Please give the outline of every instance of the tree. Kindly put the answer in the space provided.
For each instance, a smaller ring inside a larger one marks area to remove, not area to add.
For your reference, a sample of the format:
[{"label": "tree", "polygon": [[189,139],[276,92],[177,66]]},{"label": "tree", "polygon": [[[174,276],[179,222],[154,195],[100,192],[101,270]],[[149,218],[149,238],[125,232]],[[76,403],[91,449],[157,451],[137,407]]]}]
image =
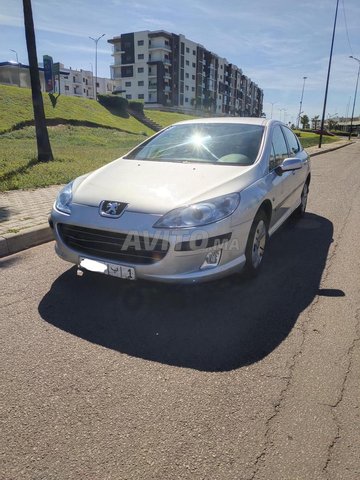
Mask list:
[{"label": "tree", "polygon": [[328,127],[329,131],[335,130],[338,122],[336,121],[338,120],[333,119],[329,119],[328,122]]},{"label": "tree", "polygon": [[307,115],[303,115],[302,117],[301,115],[300,122],[301,124],[303,129],[307,128],[309,125],[309,117]]},{"label": "tree", "polygon": [[318,123],[320,122],[319,117],[319,115],[314,116],[311,120],[312,124],[312,128],[316,130],[318,129]]},{"label": "tree", "polygon": [[31,0],[23,0],[24,21],[26,41],[28,54],[33,106],[37,142],[38,156],[38,161],[45,162],[53,160],[53,156],[51,148],[47,129],[42,95],[41,90],[38,65],[33,17],[32,12]]}]

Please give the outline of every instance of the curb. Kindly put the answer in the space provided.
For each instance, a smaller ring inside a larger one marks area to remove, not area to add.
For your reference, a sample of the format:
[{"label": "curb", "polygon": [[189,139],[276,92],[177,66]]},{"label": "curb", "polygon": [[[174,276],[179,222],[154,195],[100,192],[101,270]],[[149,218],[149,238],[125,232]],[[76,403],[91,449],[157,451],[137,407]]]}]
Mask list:
[{"label": "curb", "polygon": [[316,156],[322,154],[334,151],[341,148],[348,146],[356,142],[353,141],[352,141],[339,145],[327,148],[323,150],[320,149],[320,151],[316,151],[312,153],[311,152],[309,153],[310,157]]},{"label": "curb", "polygon": [[4,257],[35,246],[54,240],[54,236],[50,227],[46,224],[40,225],[28,228],[18,233],[11,233],[0,236],[0,257]]}]

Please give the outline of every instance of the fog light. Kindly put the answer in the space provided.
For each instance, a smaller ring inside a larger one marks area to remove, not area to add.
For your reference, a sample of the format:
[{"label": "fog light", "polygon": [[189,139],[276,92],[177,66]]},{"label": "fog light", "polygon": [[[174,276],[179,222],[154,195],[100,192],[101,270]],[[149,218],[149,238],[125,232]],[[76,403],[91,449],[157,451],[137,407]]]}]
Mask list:
[{"label": "fog light", "polygon": [[216,267],[219,263],[221,258],[222,250],[220,249],[215,249],[217,250],[212,250],[208,252],[203,263],[201,267],[201,270]]}]

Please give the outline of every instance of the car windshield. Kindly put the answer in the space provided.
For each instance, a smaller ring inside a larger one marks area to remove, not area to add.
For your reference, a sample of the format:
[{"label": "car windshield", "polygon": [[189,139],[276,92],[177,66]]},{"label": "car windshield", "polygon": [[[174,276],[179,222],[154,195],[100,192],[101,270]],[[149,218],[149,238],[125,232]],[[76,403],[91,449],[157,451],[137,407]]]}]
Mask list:
[{"label": "car windshield", "polygon": [[156,136],[135,149],[123,158],[129,159],[174,162],[198,162],[240,165],[250,165],[254,163],[259,153],[264,127],[258,125],[229,123],[192,123],[171,126]]}]

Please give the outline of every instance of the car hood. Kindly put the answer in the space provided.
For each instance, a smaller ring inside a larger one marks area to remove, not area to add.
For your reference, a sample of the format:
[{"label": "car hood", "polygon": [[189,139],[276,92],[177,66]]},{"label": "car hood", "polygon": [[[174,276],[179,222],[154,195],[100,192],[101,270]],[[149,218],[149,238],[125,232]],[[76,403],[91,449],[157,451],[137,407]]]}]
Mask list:
[{"label": "car hood", "polygon": [[73,202],[97,207],[104,200],[123,202],[128,203],[128,210],[138,212],[158,214],[163,214],[172,209],[181,206],[241,190],[247,186],[255,180],[254,165],[248,166],[239,166],[211,164],[162,162],[119,159],[93,172],[80,181],[75,183],[73,191]]}]

